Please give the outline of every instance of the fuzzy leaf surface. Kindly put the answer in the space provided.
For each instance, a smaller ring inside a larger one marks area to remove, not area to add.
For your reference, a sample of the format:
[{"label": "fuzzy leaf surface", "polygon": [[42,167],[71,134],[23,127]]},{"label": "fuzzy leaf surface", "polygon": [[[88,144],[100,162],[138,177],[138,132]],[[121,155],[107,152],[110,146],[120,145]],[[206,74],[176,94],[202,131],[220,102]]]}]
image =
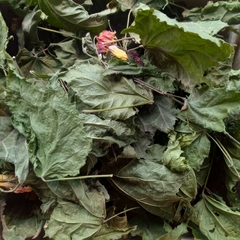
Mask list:
[{"label": "fuzzy leaf surface", "polygon": [[[8,80],[8,99],[7,103],[14,115],[14,127],[27,137],[31,141],[30,148],[30,160],[33,164],[36,175],[40,177],[45,177],[60,178],[68,175],[73,176],[78,174],[81,167],[85,165],[86,158],[91,149],[91,145],[92,141],[86,135],[82,121],[78,118],[78,113],[74,105],[71,104],[67,96],[56,80],[52,79],[52,84],[47,85],[27,81],[23,78],[18,78],[13,74]],[[36,150],[36,154],[32,155]]]},{"label": "fuzzy leaf surface", "polygon": [[114,77],[102,77],[105,70],[101,65],[95,64],[91,64],[88,62],[76,62],[76,64],[60,78],[67,82],[70,89],[77,93],[75,94],[90,108],[87,110],[96,110],[96,112],[99,112],[102,117],[107,118],[125,120],[137,113],[133,106],[137,106],[147,104],[151,104],[153,101],[153,97],[151,91],[147,90],[142,87],[137,85],[132,81],[120,76]]}]

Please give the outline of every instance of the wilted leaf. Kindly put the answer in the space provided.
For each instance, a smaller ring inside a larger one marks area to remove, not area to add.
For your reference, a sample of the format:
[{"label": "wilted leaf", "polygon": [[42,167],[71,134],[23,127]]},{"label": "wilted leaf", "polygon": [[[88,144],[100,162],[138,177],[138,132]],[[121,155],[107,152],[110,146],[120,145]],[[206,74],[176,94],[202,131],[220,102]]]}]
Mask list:
[{"label": "wilted leaf", "polygon": [[[1,210],[2,236],[4,239],[19,240],[24,240],[28,237],[33,237],[36,233],[40,225],[41,220],[36,216],[40,214],[39,209],[37,211],[34,201],[25,200],[24,196],[18,194],[18,195],[12,193],[7,199],[9,200],[5,202],[1,199]],[[4,212],[2,211],[4,207]]]},{"label": "wilted leaf", "polygon": [[87,132],[88,137],[92,138],[94,141],[103,142],[109,142],[109,146],[115,143],[119,145],[119,147],[122,147],[132,143],[136,141],[138,135],[132,121],[131,120],[123,122],[119,121],[111,120],[109,119],[103,120],[97,116],[92,114],[81,114],[80,117],[83,118],[84,122],[85,131]]},{"label": "wilted leaf", "polygon": [[113,240],[117,240],[121,239],[122,236],[126,236],[129,233],[135,230],[136,228],[136,226],[127,227],[123,229],[119,230],[117,230],[113,228],[109,227],[105,224],[101,227],[101,228],[99,232],[91,239],[94,240],[109,240],[109,239]]},{"label": "wilted leaf", "polygon": [[89,62],[76,62],[74,66],[60,78],[67,82],[70,89],[72,89],[83,102],[90,107],[89,112],[93,111],[100,112],[99,114],[105,118],[109,118],[116,119],[125,120],[136,113],[135,106],[143,105],[152,103],[152,94],[150,91],[143,88],[141,86],[135,85],[133,81],[120,76],[112,77],[102,77],[105,70],[101,65],[96,64],[92,64]]},{"label": "wilted leaf", "polygon": [[195,224],[199,226],[199,230],[209,239],[230,240],[239,239],[240,229],[238,225],[240,220],[240,216],[239,212],[236,212],[232,210],[225,204],[217,201],[211,197],[205,195],[203,199],[198,202],[194,207],[194,211],[191,219]]},{"label": "wilted leaf", "polygon": [[114,13],[117,9],[108,9],[101,12],[96,13],[89,15],[82,5],[78,4],[73,1],[69,0],[63,0],[60,5],[57,0],[52,1],[38,0],[38,6],[48,17],[47,21],[53,26],[70,31],[76,31],[84,28],[90,31],[99,32],[107,27],[107,22],[107,18],[106,20],[107,15]]},{"label": "wilted leaf", "polygon": [[[240,158],[239,160],[240,149],[239,145],[234,141],[232,139],[226,138],[223,141],[223,145],[226,150],[230,156],[232,161],[232,165],[224,156],[224,158],[226,162],[226,185],[228,192],[227,196],[232,206],[236,207],[240,207],[240,191],[239,187],[240,181],[239,177],[240,167]],[[240,140],[239,131],[235,131],[237,132],[233,132],[233,137],[238,141]]]},{"label": "wilted leaf", "polygon": [[215,20],[216,21],[220,20],[230,25],[239,24],[240,22],[240,15],[239,13],[240,9],[240,5],[238,1],[229,2],[221,1],[215,2],[211,2],[209,1],[207,5],[202,8],[194,8],[190,10],[184,12],[184,16],[189,20],[194,21],[203,20],[201,21],[206,21],[206,24],[209,20],[211,21]]},{"label": "wilted leaf", "polygon": [[177,117],[176,119],[177,111],[173,106],[171,99],[165,96],[158,95],[154,97],[154,104],[149,107],[142,108],[140,114],[139,112],[138,117],[136,123],[139,126],[146,132],[149,132],[154,134],[157,130],[167,133],[175,128],[174,127]]},{"label": "wilted leaf", "polygon": [[30,52],[25,49],[22,49],[18,54],[16,58],[16,60],[19,66],[24,77],[29,78],[33,77],[32,76],[30,71],[34,71],[47,74],[50,73],[52,74],[58,71],[62,66],[61,62],[59,60],[48,55],[43,56],[39,56]]},{"label": "wilted leaf", "polygon": [[[176,196],[184,180],[188,176],[188,171],[184,173],[173,173],[166,167],[160,163],[163,149],[160,147],[158,152],[156,148],[150,148],[147,153],[144,159],[133,159],[131,155],[130,158],[121,158],[117,161],[114,161],[106,166],[107,170],[114,174],[113,178],[109,179],[118,189],[137,201],[140,205],[153,214],[160,216],[166,219],[172,219],[176,210],[174,205],[180,201],[180,197]],[[150,153],[154,150],[154,154]]]},{"label": "wilted leaf", "polygon": [[176,134],[175,132],[171,132],[169,135],[169,140],[167,148],[164,152],[163,154],[162,161],[163,164],[172,171],[175,172],[181,172],[186,170],[189,169],[187,162],[185,158],[186,157],[181,156],[183,152],[180,145],[179,139],[176,139]]},{"label": "wilted leaf", "polygon": [[40,21],[45,19],[47,18],[42,12],[42,11],[34,9],[31,13],[29,13],[25,16],[23,21],[22,24],[22,28],[24,35],[24,39],[25,43],[24,44],[27,48],[28,50],[32,50],[32,48],[40,44],[37,29],[38,31],[37,26]]},{"label": "wilted leaf", "polygon": [[4,61],[6,52],[5,52],[7,45],[8,29],[4,20],[0,11],[0,27],[1,31],[0,38],[0,69],[3,68],[4,68]]},{"label": "wilted leaf", "polygon": [[158,239],[162,236],[164,236],[167,232],[164,228],[164,221],[160,218],[156,216],[149,214],[148,215],[144,213],[144,214],[141,215],[134,218],[130,223],[134,225],[137,225],[137,229],[132,234],[133,236],[137,235],[142,237],[142,240],[154,240]]},{"label": "wilted leaf", "polygon": [[172,227],[166,222],[164,222],[164,226],[165,230],[169,233],[167,233],[163,236],[160,237],[159,240],[181,240],[183,234],[188,232],[187,225],[187,223],[182,223],[176,227],[172,229]]},{"label": "wilted leaf", "polygon": [[15,168],[15,174],[18,178],[18,183],[23,183],[25,180],[28,174],[29,159],[28,152],[28,146],[26,138],[17,131],[19,130],[14,129],[14,128],[11,122],[11,118],[6,116],[2,116],[4,117],[0,117],[0,159],[6,162],[8,162],[14,164]]},{"label": "wilted leaf", "polygon": [[203,129],[199,126],[189,125],[181,123],[181,124],[177,126],[176,130],[180,136],[181,136],[179,140],[182,147],[183,152],[182,154],[186,159],[188,163],[188,165],[192,167],[194,170],[199,171],[205,159],[209,156],[210,148],[211,145],[206,133],[204,129]]},{"label": "wilted leaf", "polygon": [[200,88],[193,90],[189,97],[188,102],[188,108],[180,114],[189,121],[196,124],[208,129],[219,132],[223,132],[225,130],[225,126],[223,120],[223,119],[227,117],[230,111],[239,107],[240,95],[237,89],[228,91],[226,88],[210,88],[205,86]]},{"label": "wilted leaf", "polygon": [[86,158],[91,149],[91,141],[86,135],[83,124],[79,117],[74,105],[70,103],[68,97],[53,76],[49,85],[45,86],[38,85],[19,78],[12,74],[8,80],[8,99],[7,103],[14,116],[14,127],[17,129],[31,140],[30,160],[33,164],[36,175],[40,177],[45,177],[60,178],[68,175],[73,176],[79,174],[80,167],[85,166]]},{"label": "wilted leaf", "polygon": [[210,22],[206,23],[180,23],[173,19],[168,18],[166,15],[156,10],[151,9],[149,10],[138,11],[133,25],[127,29],[124,30],[123,33],[133,33],[138,34],[144,47],[149,53],[150,59],[158,66],[167,70],[181,81],[186,86],[192,87],[203,82],[203,75],[205,70],[210,67],[216,65],[219,61],[223,61],[230,57],[233,52],[233,48],[228,44],[221,40],[213,37],[210,35],[212,30],[215,32],[221,30],[224,26],[221,21],[216,25],[215,21],[213,30],[209,29]]},{"label": "wilted leaf", "polygon": [[105,198],[103,193],[99,192],[95,185],[87,185],[83,182],[85,181],[75,180],[70,180],[72,181],[54,182],[49,182],[48,185],[52,192],[59,198],[67,200],[76,202],[77,203],[84,207],[88,212],[94,216],[101,218],[105,218],[106,214],[105,209]]},{"label": "wilted leaf", "polygon": [[56,56],[56,58],[55,59],[62,63],[62,68],[67,68],[73,65],[78,57],[79,56],[79,52],[78,45],[76,41],[77,40],[70,40],[68,41],[67,41],[59,43],[51,43],[49,47],[50,50],[53,51]]},{"label": "wilted leaf", "polygon": [[47,227],[45,230],[47,236],[54,239],[64,240],[68,240],[79,239],[79,240],[88,239],[98,232],[101,228],[102,222],[103,219],[94,216],[89,213],[83,206],[73,203],[61,200],[58,200],[58,205],[55,207],[50,219],[47,223]]}]

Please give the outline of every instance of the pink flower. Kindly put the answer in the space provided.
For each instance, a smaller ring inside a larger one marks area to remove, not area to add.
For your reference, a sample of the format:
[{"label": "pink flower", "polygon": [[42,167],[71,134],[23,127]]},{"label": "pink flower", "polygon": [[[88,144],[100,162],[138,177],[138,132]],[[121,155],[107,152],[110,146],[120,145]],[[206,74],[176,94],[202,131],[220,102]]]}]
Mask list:
[{"label": "pink flower", "polygon": [[99,53],[104,53],[108,52],[108,49],[109,45],[117,45],[113,43],[111,43],[111,42],[117,39],[115,35],[116,33],[115,31],[113,32],[106,30],[105,30],[101,32],[97,38],[98,43],[97,44],[97,49]]},{"label": "pink flower", "polygon": [[97,49],[98,53],[110,53],[116,57],[121,59],[123,60],[127,60],[128,58],[128,57],[125,51],[121,50],[114,41],[117,40],[115,31],[113,32],[105,30],[101,32],[97,38],[98,43],[97,44]]}]

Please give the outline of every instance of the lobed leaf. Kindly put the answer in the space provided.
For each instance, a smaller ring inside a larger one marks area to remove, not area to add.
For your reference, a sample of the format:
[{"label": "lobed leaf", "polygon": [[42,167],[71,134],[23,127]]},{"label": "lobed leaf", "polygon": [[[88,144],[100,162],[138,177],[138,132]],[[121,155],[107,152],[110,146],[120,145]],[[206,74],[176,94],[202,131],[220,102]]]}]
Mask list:
[{"label": "lobed leaf", "polygon": [[8,79],[8,99],[7,103],[11,111],[14,115],[14,127],[27,137],[30,142],[30,160],[33,164],[35,173],[39,177],[44,177],[61,178],[65,176],[74,176],[78,174],[81,167],[85,166],[86,158],[90,151],[92,141],[87,136],[84,130],[83,122],[79,119],[77,110],[74,105],[70,103],[68,97],[58,83],[54,77],[48,85],[40,84],[36,84],[23,78],[19,78],[13,74],[9,74]]},{"label": "lobed leaf", "polygon": [[92,64],[89,62],[76,62],[74,66],[69,69],[61,78],[63,81],[67,82],[69,88],[73,90],[83,103],[84,103],[91,109],[87,109],[87,112],[98,112],[104,118],[108,119],[106,118],[125,120],[134,115],[136,112],[135,106],[147,104],[151,104],[153,100],[151,92],[137,85],[132,81],[120,76],[112,77],[105,77],[103,76],[105,69],[100,65],[96,64]]},{"label": "lobed leaf", "polygon": [[194,211],[191,219],[195,224],[199,226],[199,229],[203,235],[205,235],[208,239],[231,240],[237,240],[239,236],[240,232],[238,225],[239,220],[240,216],[239,212],[236,212],[232,210],[225,204],[217,201],[209,196],[204,196],[204,198],[197,203],[194,207]]},{"label": "lobed leaf", "polygon": [[222,1],[218,1],[220,2],[208,2],[208,4],[202,8],[194,8],[190,10],[184,12],[184,15],[188,20],[195,21],[201,20],[206,22],[216,20],[214,21],[220,20],[230,25],[239,24],[240,22],[240,16],[239,12],[240,8],[240,5],[238,1],[228,2]]},{"label": "lobed leaf", "polygon": [[177,119],[176,117],[177,113],[177,111],[173,106],[171,99],[165,96],[157,95],[154,99],[154,104],[149,107],[142,108],[138,116],[136,123],[138,125],[146,132],[155,133],[157,129],[158,130],[167,133],[174,129],[174,126]]},{"label": "lobed leaf", "polygon": [[203,82],[204,82],[203,76],[205,71],[210,67],[218,64],[218,62],[223,61],[230,57],[233,52],[233,48],[228,44],[221,40],[211,36],[212,32],[220,31],[225,25],[220,22],[212,22],[214,26],[209,28],[210,22],[206,23],[196,22],[198,23],[180,23],[173,19],[168,18],[166,15],[156,10],[151,9],[147,10],[138,11],[133,25],[122,32],[125,33],[133,33],[139,35],[141,43],[148,52],[150,58],[154,64],[169,71],[174,76],[180,80],[186,86],[191,88]]},{"label": "lobed leaf", "polygon": [[159,147],[158,149],[156,144],[155,148],[149,148],[143,160],[134,158],[134,152],[125,156],[121,154],[119,160],[111,162],[107,165],[106,169],[115,175],[110,180],[120,191],[134,199],[144,208],[151,213],[166,219],[172,219],[175,214],[175,204],[179,202],[181,198],[177,194],[189,172],[181,173],[173,173],[161,163],[161,157],[163,153],[163,148]]},{"label": "lobed leaf", "polygon": [[204,128],[212,130],[218,132],[222,132],[226,129],[223,121],[224,118],[227,118],[230,111],[239,107],[240,94],[238,93],[238,89],[233,89],[227,90],[227,88],[222,87],[217,88],[204,86],[203,87],[194,89],[190,95],[188,101],[188,108],[179,114],[189,121],[195,124],[203,126]]}]

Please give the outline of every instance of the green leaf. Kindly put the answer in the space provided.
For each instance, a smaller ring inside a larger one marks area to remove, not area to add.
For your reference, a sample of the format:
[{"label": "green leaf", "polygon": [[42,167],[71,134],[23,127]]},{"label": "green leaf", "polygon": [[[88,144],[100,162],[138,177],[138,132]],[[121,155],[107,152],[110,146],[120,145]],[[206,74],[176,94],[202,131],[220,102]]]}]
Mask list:
[{"label": "green leaf", "polygon": [[186,159],[188,163],[188,165],[194,169],[194,170],[199,171],[204,161],[209,155],[211,143],[210,142],[205,131],[199,126],[189,125],[182,123],[177,126],[176,131],[180,137],[179,136],[180,145],[182,146],[183,154],[182,154]]},{"label": "green leaf", "polygon": [[39,82],[35,83],[22,78],[17,78],[14,74],[9,72],[8,81],[8,99],[7,103],[11,111],[14,115],[14,127],[27,137],[30,142],[30,160],[33,164],[36,175],[40,177],[44,177],[61,178],[65,176],[74,176],[78,174],[81,167],[85,166],[86,158],[90,151],[92,141],[86,135],[83,124],[79,117],[74,105],[70,103],[67,95],[59,85],[56,79],[56,76],[52,78],[47,86]]},{"label": "green leaf", "polygon": [[4,117],[0,117],[0,159],[6,162],[7,162],[11,163],[15,165],[15,174],[18,178],[18,182],[22,184],[25,181],[28,174],[29,159],[28,152],[28,146],[26,138],[22,135],[13,127],[11,122],[11,118],[6,116],[2,116]]},{"label": "green leaf", "polygon": [[136,123],[138,126],[146,132],[155,133],[157,129],[158,130],[167,133],[175,128],[174,127],[177,117],[176,119],[177,110],[173,107],[173,103],[171,99],[165,96],[157,95],[154,99],[154,104],[149,107],[143,107],[138,115],[138,117]]},{"label": "green leaf", "polygon": [[98,112],[102,117],[107,118],[125,120],[130,117],[134,115],[136,112],[135,106],[147,104],[151,104],[153,100],[151,91],[147,90],[142,87],[137,85],[132,81],[120,76],[106,77],[102,77],[105,70],[101,65],[96,64],[92,64],[89,62],[76,62],[74,66],[67,71],[61,78],[63,81],[67,82],[69,89],[72,89],[81,100],[83,102],[91,108],[83,111],[87,112]]},{"label": "green leaf", "polygon": [[92,238],[90,239],[95,240],[109,240],[109,239],[113,240],[117,240],[121,239],[122,236],[126,236],[129,233],[135,230],[136,228],[135,226],[131,227],[127,227],[123,229],[119,230],[114,229],[110,227],[109,228],[106,224],[104,225],[103,225],[99,232]]},{"label": "green leaf", "polygon": [[132,232],[132,235],[135,236],[141,236],[142,238],[142,240],[154,240],[158,239],[162,236],[166,234],[167,232],[164,228],[164,221],[160,218],[156,216],[149,214],[144,214],[146,213],[142,214],[142,215],[134,217],[130,222],[130,224],[135,225],[137,225],[137,227],[136,231]]},{"label": "green leaf", "polygon": [[68,200],[76,202],[82,206],[91,214],[99,218],[105,218],[106,214],[105,209],[105,198],[103,193],[99,192],[97,188],[97,184],[87,185],[83,181],[77,180],[70,180],[72,181],[56,182],[49,182],[48,185],[49,187],[56,196],[62,199]]},{"label": "green leaf", "polygon": [[189,228],[191,228],[192,234],[196,240],[201,240],[199,239],[204,240],[209,240],[208,238],[201,233],[197,225],[196,225],[190,221],[188,225]]},{"label": "green leaf", "polygon": [[188,20],[195,21],[201,20],[206,22],[215,20],[216,21],[220,20],[230,25],[239,24],[240,22],[240,15],[239,13],[240,9],[240,5],[238,1],[228,2],[223,1],[219,1],[217,2],[208,2],[208,4],[202,8],[194,8],[190,10],[184,12],[184,15]]},{"label": "green leaf", "polygon": [[173,172],[181,172],[186,170],[189,169],[186,159],[182,156],[181,155],[183,152],[180,145],[179,139],[176,139],[176,135],[178,135],[174,132],[172,132],[167,136],[169,136],[169,140],[167,148],[164,152],[163,155],[162,159],[162,163]]},{"label": "green leaf", "polygon": [[22,22],[22,30],[24,34],[25,47],[29,50],[40,44],[37,28],[38,24],[41,20],[45,20],[47,17],[42,12],[42,11],[34,9],[32,12],[27,14],[24,18]]},{"label": "green leaf", "polygon": [[122,147],[132,143],[136,141],[138,135],[134,125],[133,124],[132,120],[126,121],[124,122],[112,120],[109,119],[103,120],[97,116],[92,114],[80,114],[81,119],[83,117],[85,130],[88,136],[89,137],[93,139],[94,141],[102,143],[104,145],[107,143],[105,142],[109,143],[109,146],[115,143],[119,145],[119,147]]},{"label": "green leaf", "polygon": [[94,216],[89,213],[83,206],[73,203],[66,201],[58,199],[58,205],[55,207],[50,219],[47,223],[47,227],[45,230],[46,235],[51,238],[55,239],[64,240],[75,240],[80,239],[78,240],[88,239],[98,232],[101,229],[102,219]]},{"label": "green leaf", "polygon": [[207,196],[203,196],[205,197],[197,203],[194,207],[194,211],[191,219],[195,224],[199,226],[199,230],[209,239],[230,240],[234,240],[239,238],[240,230],[238,226],[240,219],[240,213],[232,210],[225,204],[217,201],[211,197]]},{"label": "green leaf", "polygon": [[145,81],[149,84],[161,91],[165,93],[172,93],[176,91],[174,84],[175,79],[168,73],[167,72],[163,72],[159,74],[154,74],[155,76],[147,78],[147,76]]},{"label": "green leaf", "polygon": [[55,58],[52,57],[48,55],[42,56],[37,55],[39,54],[33,54],[33,53],[26,50],[27,49],[22,49],[18,54],[16,58],[17,64],[18,64],[20,69],[23,76],[27,78],[32,78],[31,71],[35,71],[40,73],[44,73],[46,74],[50,73],[52,74],[58,71],[62,66],[61,62]]},{"label": "green leaf", "polygon": [[65,0],[60,3],[56,0],[50,1],[38,0],[38,6],[48,17],[47,21],[53,26],[70,31],[74,32],[85,28],[86,29],[92,32],[99,32],[105,29],[107,25],[107,20],[106,16],[115,12],[116,12],[116,9],[108,9],[101,12],[96,13],[89,15],[82,5],[78,4],[73,1],[69,0]]},{"label": "green leaf", "polygon": [[108,163],[106,167],[108,171],[114,174],[113,178],[109,179],[120,191],[134,199],[144,208],[151,213],[166,219],[172,219],[175,214],[175,204],[179,202],[181,198],[177,196],[177,194],[183,183],[185,178],[188,176],[188,170],[184,173],[173,173],[166,167],[160,163],[163,152],[163,148],[160,146],[157,150],[157,145],[153,148],[149,148],[144,159],[135,159],[133,154],[123,155],[121,154],[119,159]]},{"label": "green leaf", "polygon": [[223,61],[230,57],[233,52],[233,48],[228,44],[223,41],[213,37],[210,35],[222,29],[225,25],[220,22],[210,22],[204,23],[200,22],[194,23],[180,23],[173,19],[168,18],[166,15],[156,10],[151,9],[147,10],[138,11],[133,25],[127,29],[124,30],[123,33],[133,33],[139,35],[141,42],[146,50],[148,51],[150,59],[158,66],[168,71],[182,82],[185,86],[192,87],[203,82],[204,82],[203,75],[204,73],[209,67],[217,65],[219,61]]},{"label": "green leaf", "polygon": [[223,120],[223,119],[227,117],[230,111],[239,107],[240,94],[238,93],[238,89],[228,91],[227,88],[222,87],[216,88],[211,88],[206,86],[202,86],[204,87],[194,89],[190,95],[188,101],[188,106],[186,111],[182,111],[180,115],[184,117],[188,121],[201,126],[208,129],[219,132],[223,132],[225,130],[225,126]]},{"label": "green leaf", "polygon": [[49,47],[49,49],[50,49],[55,53],[56,57],[55,59],[62,63],[62,68],[67,68],[73,65],[78,57],[79,57],[80,51],[77,43],[75,39],[67,41],[58,43],[51,43]]},{"label": "green leaf", "polygon": [[4,20],[0,11],[0,27],[1,31],[0,38],[0,68],[4,69],[4,61],[6,52],[5,52],[7,45],[8,29]]},{"label": "green leaf", "polygon": [[[222,143],[227,152],[230,156],[232,161],[232,164],[229,163],[229,159],[228,161],[224,155],[224,157],[226,164],[225,170],[226,172],[226,181],[225,181],[227,189],[227,195],[228,199],[232,206],[239,208],[240,206],[240,197],[239,184],[240,160],[239,156],[240,152],[240,148],[238,144],[234,141],[228,138],[228,137],[223,139]],[[232,133],[232,137],[239,141],[240,139],[239,131],[235,131]]]},{"label": "green leaf", "polygon": [[214,66],[207,69],[204,74],[204,78],[205,78],[204,82],[207,82],[209,86],[217,87],[220,86],[224,86],[228,83],[231,78],[233,74],[234,70],[232,70],[232,63],[233,59],[231,58],[230,58],[223,62],[219,62],[217,66]]},{"label": "green leaf", "polygon": [[[36,234],[39,227],[41,221],[38,217],[39,213],[40,215],[39,209],[36,209],[36,204],[34,207],[34,201],[26,200],[22,194],[13,194],[8,196],[8,201],[0,200],[1,208],[1,213],[2,233],[2,237],[7,240],[7,239],[16,240],[24,240],[28,237],[32,237]],[[4,208],[4,213],[3,211]]]},{"label": "green leaf", "polygon": [[183,239],[181,237],[183,234],[188,232],[187,225],[187,223],[182,223],[176,227],[172,229],[172,227],[167,222],[163,222],[165,223],[164,226],[165,230],[169,231],[168,232],[168,233],[158,239],[161,240],[179,240]]},{"label": "green leaf", "polygon": [[138,218],[134,218],[131,222],[132,224],[136,224],[138,226],[137,230],[132,233],[133,236],[138,235],[142,237],[142,240],[157,240],[155,239],[162,240],[181,240],[181,236],[185,233],[187,232],[187,225],[186,223],[182,223],[176,227],[175,228],[173,227],[165,221],[162,220],[162,219],[152,215],[148,215],[144,214],[145,215],[138,216]]}]

